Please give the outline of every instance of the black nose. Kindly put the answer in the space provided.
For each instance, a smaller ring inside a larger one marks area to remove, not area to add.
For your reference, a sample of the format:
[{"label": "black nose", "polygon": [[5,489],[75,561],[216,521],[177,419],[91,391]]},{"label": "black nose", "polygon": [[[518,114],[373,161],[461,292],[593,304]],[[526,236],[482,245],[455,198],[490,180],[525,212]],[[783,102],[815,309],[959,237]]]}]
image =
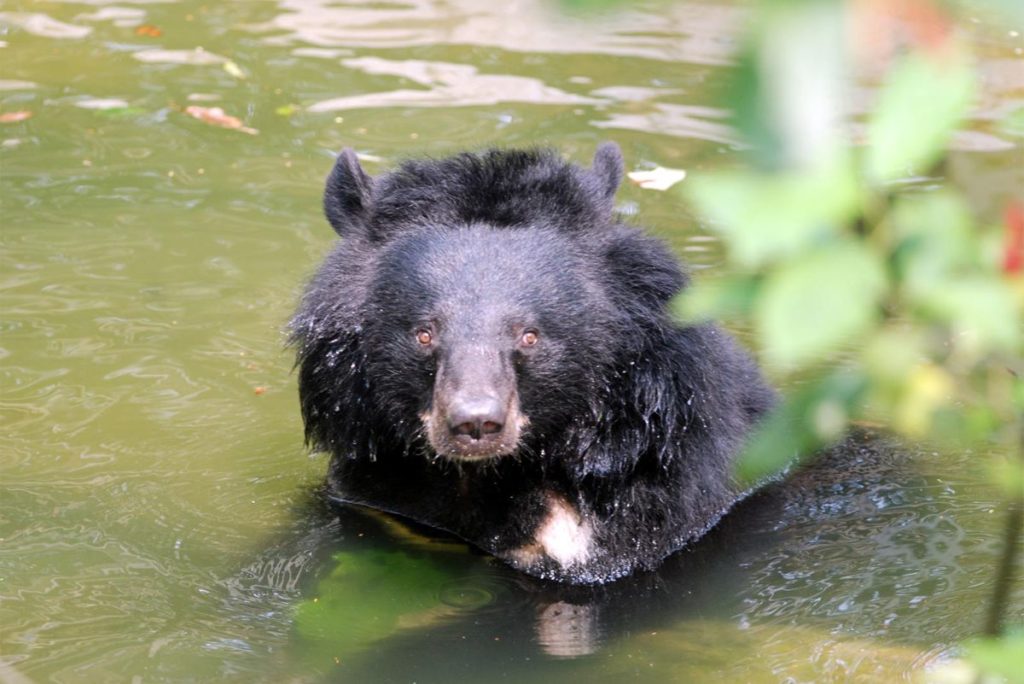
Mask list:
[{"label": "black nose", "polygon": [[501,432],[505,421],[505,410],[500,401],[495,397],[484,396],[457,400],[449,409],[449,427],[453,436],[467,436],[474,440],[478,440]]}]

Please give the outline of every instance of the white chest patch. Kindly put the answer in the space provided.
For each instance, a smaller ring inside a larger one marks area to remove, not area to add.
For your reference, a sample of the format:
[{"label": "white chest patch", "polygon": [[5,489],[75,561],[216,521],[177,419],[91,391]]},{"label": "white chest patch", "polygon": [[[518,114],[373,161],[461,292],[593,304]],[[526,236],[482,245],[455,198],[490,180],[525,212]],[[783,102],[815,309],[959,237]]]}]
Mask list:
[{"label": "white chest patch", "polygon": [[548,498],[549,504],[547,516],[538,528],[535,538],[536,543],[542,548],[546,555],[555,560],[564,567],[583,562],[590,556],[592,540],[592,528],[567,501],[557,496],[551,494]]}]

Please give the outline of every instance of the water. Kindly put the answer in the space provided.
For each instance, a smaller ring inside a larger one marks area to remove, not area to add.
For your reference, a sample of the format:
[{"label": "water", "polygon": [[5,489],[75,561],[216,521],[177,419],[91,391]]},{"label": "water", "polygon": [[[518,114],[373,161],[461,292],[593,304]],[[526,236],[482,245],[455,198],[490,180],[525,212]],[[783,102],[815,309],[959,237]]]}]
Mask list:
[{"label": "water", "polygon": [[[902,681],[956,656],[956,644],[980,626],[998,547],[999,501],[977,466],[979,455],[909,450],[868,439],[785,488],[750,501],[699,547],[674,557],[661,572],[589,591],[531,582],[457,543],[375,516],[325,512],[315,494],[327,462],[303,451],[292,364],[282,330],[305,280],[334,238],[318,210],[323,177],[343,144],[380,159],[365,164],[374,173],[407,155],[442,154],[467,147],[548,143],[581,162],[606,138],[620,142],[632,169],[655,163],[696,172],[735,162],[734,140],[715,104],[743,10],[729,3],[652,4],[581,18],[542,2],[226,2],[0,2],[0,113],[29,112],[30,119],[1,124],[0,384],[0,681],[566,681]],[[981,212],[994,216],[1010,194],[1024,185],[1019,140],[1001,134],[995,119],[1020,99],[1023,39],[982,16],[963,27],[976,38],[985,82],[976,117],[960,136],[949,169]],[[709,278],[721,272],[721,249],[674,196],[624,187],[618,199]],[[184,112],[189,106],[220,107],[254,134],[197,120]],[[1019,586],[1009,613],[1021,616],[1024,598]]]}]

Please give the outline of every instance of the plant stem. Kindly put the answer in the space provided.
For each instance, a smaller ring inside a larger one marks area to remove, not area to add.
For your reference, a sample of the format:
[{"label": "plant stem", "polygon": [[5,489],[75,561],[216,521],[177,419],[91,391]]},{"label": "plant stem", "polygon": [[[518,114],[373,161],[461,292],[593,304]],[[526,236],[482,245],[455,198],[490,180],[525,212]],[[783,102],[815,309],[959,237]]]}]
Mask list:
[{"label": "plant stem", "polygon": [[[1021,534],[1024,527],[1024,491],[1015,491],[1009,500],[1004,533],[1003,553],[998,566],[995,585],[984,630],[985,635],[995,637],[1002,635],[1003,619],[1010,592],[1014,581],[1014,572]],[[1024,468],[1024,416],[1021,420],[1021,437],[1017,455],[1022,468]]]}]

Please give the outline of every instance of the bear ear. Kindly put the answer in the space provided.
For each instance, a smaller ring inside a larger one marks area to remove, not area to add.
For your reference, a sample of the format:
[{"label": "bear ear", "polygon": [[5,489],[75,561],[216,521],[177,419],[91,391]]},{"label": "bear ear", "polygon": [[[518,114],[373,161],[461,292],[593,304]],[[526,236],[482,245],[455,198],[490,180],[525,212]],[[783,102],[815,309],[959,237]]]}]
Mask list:
[{"label": "bear ear", "polygon": [[343,237],[351,237],[364,231],[372,210],[373,179],[362,169],[355,151],[351,148],[345,148],[340,153],[326,183],[323,201],[326,217],[336,232]]},{"label": "bear ear", "polygon": [[622,180],[624,169],[623,157],[619,146],[613,142],[604,142],[596,150],[592,165],[592,172],[596,178],[604,198],[608,199],[614,196]]}]

